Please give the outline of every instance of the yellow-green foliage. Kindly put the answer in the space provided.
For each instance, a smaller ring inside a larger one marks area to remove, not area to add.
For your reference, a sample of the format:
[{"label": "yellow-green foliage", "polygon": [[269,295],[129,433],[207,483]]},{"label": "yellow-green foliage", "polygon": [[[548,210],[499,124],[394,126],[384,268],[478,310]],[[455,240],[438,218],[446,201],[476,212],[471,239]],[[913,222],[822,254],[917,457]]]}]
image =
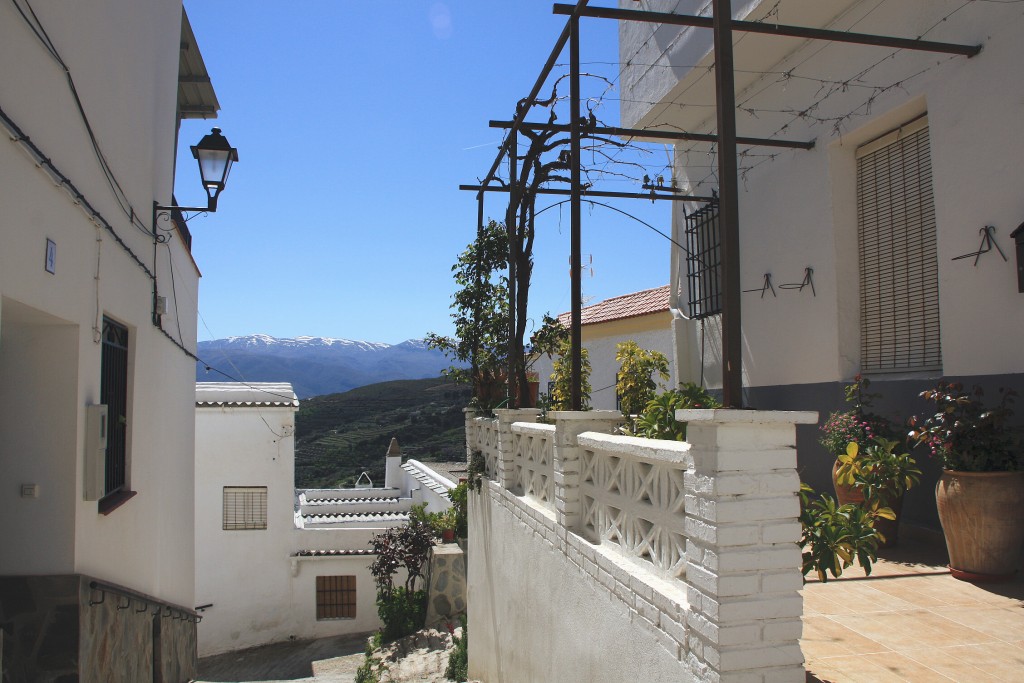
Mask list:
[{"label": "yellow-green foliage", "polygon": [[[550,397],[549,410],[571,410],[571,345],[569,339],[564,339],[560,345],[559,350],[559,356],[553,361],[553,371],[551,376],[553,384]],[[589,405],[591,390],[589,379],[591,368],[587,348],[581,348],[581,409],[590,410]]]},{"label": "yellow-green foliage", "polygon": [[629,419],[634,415],[640,413],[655,396],[657,385],[653,376],[656,372],[662,380],[669,380],[669,366],[667,357],[660,352],[641,348],[635,341],[631,340],[617,344],[615,360],[620,364],[616,385],[616,389],[622,412]]}]

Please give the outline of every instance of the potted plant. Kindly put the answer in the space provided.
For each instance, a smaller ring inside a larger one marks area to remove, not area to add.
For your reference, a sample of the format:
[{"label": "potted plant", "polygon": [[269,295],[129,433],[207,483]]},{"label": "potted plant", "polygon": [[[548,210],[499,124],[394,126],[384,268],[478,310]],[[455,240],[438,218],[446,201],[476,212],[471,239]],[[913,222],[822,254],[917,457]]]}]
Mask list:
[{"label": "potted plant", "polygon": [[846,454],[850,443],[856,443],[859,448],[865,448],[876,438],[894,438],[896,435],[889,420],[870,411],[873,401],[880,394],[867,392],[871,380],[856,374],[853,382],[844,389],[846,401],[854,405],[849,410],[832,412],[822,427],[819,442],[836,460],[833,467],[833,483],[839,504],[853,503],[860,504],[864,502],[863,494],[856,486],[841,484],[837,479],[837,472],[840,466],[839,458]]},{"label": "potted plant", "polygon": [[807,485],[801,482],[800,495],[800,517],[802,533],[799,545],[802,551],[802,572],[805,577],[813,571],[822,583],[827,582],[829,573],[836,579],[856,561],[864,570],[866,575],[870,575],[873,562],[877,560],[876,551],[880,540],[878,532],[874,527],[875,516],[886,512],[885,510],[869,511],[855,504],[838,505],[830,496],[823,494],[812,499],[817,494]]},{"label": "potted plant", "polygon": [[937,508],[947,546],[951,571],[955,577],[966,580],[994,580],[1007,577],[1017,570],[1024,533],[1020,515],[1024,500],[1024,472],[1020,471],[1020,443],[1007,424],[1016,392],[1000,389],[1001,399],[995,407],[984,407],[981,387],[975,387],[971,393],[965,392],[961,384],[940,382],[935,389],[922,392],[921,397],[935,404],[937,412],[925,418],[912,417],[909,440],[929,447],[932,456],[941,459],[943,471],[936,488]]},{"label": "potted plant", "polygon": [[896,453],[897,440],[879,437],[862,450],[857,442],[849,442],[846,453],[838,457],[834,474],[836,486],[853,489],[860,495],[864,506],[871,510],[878,511],[886,507],[891,514],[879,514],[876,518],[876,525],[881,535],[881,547],[893,547],[898,541],[898,527],[904,493],[920,481],[921,472],[918,468],[915,459],[908,453]]}]

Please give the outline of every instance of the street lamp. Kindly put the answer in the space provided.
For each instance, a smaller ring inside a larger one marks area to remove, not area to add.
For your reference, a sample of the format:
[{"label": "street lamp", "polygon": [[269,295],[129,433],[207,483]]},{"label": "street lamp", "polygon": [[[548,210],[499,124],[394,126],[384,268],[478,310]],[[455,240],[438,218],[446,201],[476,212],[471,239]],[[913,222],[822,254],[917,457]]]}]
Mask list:
[{"label": "street lamp", "polygon": [[154,201],[154,225],[155,227],[157,213],[177,210],[183,211],[216,212],[219,195],[225,187],[228,175],[234,162],[238,161],[237,149],[232,147],[219,128],[214,127],[210,134],[205,135],[197,145],[191,146],[192,153],[199,166],[202,184],[208,196],[208,206],[202,207],[162,206]]},{"label": "street lamp", "polygon": [[194,158],[198,161],[203,186],[208,196],[208,212],[216,211],[217,200],[220,192],[224,189],[232,164],[238,160],[237,149],[233,148],[222,134],[220,129],[216,127],[197,144],[191,147]]}]

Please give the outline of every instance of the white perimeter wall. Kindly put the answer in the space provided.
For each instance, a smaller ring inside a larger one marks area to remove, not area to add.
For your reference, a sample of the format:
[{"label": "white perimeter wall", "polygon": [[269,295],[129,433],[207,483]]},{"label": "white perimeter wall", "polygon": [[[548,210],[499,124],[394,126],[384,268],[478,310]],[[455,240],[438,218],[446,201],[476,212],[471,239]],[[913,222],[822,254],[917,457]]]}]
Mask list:
[{"label": "white perimeter wall", "polygon": [[[556,524],[549,513],[485,480],[480,494],[471,493],[469,499],[471,560],[468,564],[468,592],[470,640],[470,677],[488,681],[578,681],[618,683],[629,681],[684,681],[685,666],[661,644],[652,632],[640,627],[631,619],[629,607],[585,573],[554,545]],[[511,512],[516,504],[531,506],[528,514]],[[628,583],[629,571],[622,569],[621,574]]]},{"label": "white perimeter wall", "polygon": [[[152,281],[106,230],[98,229],[5,132],[0,139],[0,414],[0,574],[83,573],[187,607],[193,606],[194,362],[151,325]],[[139,220],[148,226],[153,199],[168,203],[173,183],[176,99],[181,17],[181,0],[139,3],[129,0],[102,3],[34,3],[35,10],[71,72],[98,141]],[[97,162],[62,71],[27,27],[10,2],[0,8],[0,106],[78,188],[157,278],[159,293],[168,297],[170,310],[163,327],[194,349],[198,272],[176,234],[153,255],[153,240],[132,225],[119,207]],[[100,345],[94,331],[105,314],[127,325],[130,334],[129,381],[128,486],[138,494],[107,517],[98,513],[97,502],[82,500],[86,405],[100,402]],[[46,239],[56,242],[56,273],[44,271]],[[39,498],[20,498],[22,483],[39,484]],[[172,293],[168,259],[174,262],[176,290]]]}]

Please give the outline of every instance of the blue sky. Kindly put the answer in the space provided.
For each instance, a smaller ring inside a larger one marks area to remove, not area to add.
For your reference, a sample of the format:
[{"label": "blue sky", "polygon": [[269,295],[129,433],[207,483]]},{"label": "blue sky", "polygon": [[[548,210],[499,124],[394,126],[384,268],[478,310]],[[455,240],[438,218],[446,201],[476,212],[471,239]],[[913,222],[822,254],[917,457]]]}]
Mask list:
[{"label": "blue sky", "polygon": [[[180,132],[177,195],[180,204],[205,203],[189,147],[217,124],[240,154],[216,213],[191,220],[195,258],[201,270],[199,340],[260,332],[281,337],[312,335],[397,343],[432,331],[450,334],[451,265],[476,233],[476,195],[457,189],[484,176],[493,161],[503,132],[487,127],[490,119],[511,119],[517,100],[527,95],[566,20],[551,13],[551,2],[536,0],[459,0],[388,3],[340,1],[184,0],[222,108],[217,121],[185,121]],[[582,252],[594,271],[583,279],[584,300],[595,301],[668,282],[668,241],[650,230],[605,208],[584,209]],[[535,270],[531,292],[531,319],[570,307],[568,208],[549,210],[538,223]],[[592,19],[584,22],[582,49],[583,68],[617,79],[617,58],[616,22]],[[610,200],[668,233],[670,207],[639,200]],[[606,124],[618,125],[617,88],[599,113]],[[487,216],[503,217],[505,196],[490,193],[485,208]],[[639,192],[635,184],[611,181],[604,188]],[[656,146],[650,160],[654,167],[665,164],[665,152]],[[592,80],[589,91],[599,92],[605,85]]]}]

